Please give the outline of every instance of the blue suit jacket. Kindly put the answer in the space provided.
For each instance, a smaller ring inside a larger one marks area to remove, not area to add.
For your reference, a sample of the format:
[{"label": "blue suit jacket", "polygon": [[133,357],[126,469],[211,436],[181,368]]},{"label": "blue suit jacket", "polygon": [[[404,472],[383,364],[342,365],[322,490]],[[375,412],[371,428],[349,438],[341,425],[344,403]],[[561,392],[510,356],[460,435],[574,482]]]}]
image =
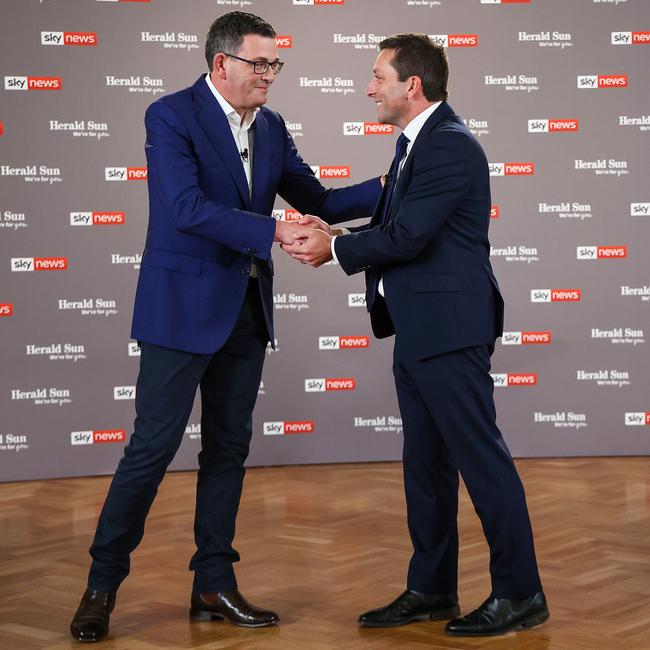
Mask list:
[{"label": "blue suit jacket", "polygon": [[252,256],[256,259],[262,302],[270,336],[273,341],[272,263],[271,252],[276,223],[270,215],[277,193],[300,212],[320,215],[330,223],[370,215],[380,191],[378,178],[338,190],[325,190],[299,155],[281,117],[263,106],[255,118],[251,199],[242,163],[226,117],[202,75],[192,87],[161,98],[149,106],[145,117],[149,199],[149,222],[134,307],[132,337],[141,341],[196,353],[212,353],[223,345],[236,323],[247,288]]},{"label": "blue suit jacket", "polygon": [[502,334],[503,302],[489,260],[488,228],[491,202],[488,164],[482,148],[450,106],[444,101],[426,121],[415,141],[398,180],[386,224],[379,223],[384,197],[382,193],[370,223],[351,234],[337,238],[335,248],[340,264],[348,275],[366,270],[368,282],[381,273],[384,282],[385,302],[380,298],[368,305],[374,333],[380,338],[396,333],[396,346],[410,356],[420,359],[461,348],[492,343]]}]

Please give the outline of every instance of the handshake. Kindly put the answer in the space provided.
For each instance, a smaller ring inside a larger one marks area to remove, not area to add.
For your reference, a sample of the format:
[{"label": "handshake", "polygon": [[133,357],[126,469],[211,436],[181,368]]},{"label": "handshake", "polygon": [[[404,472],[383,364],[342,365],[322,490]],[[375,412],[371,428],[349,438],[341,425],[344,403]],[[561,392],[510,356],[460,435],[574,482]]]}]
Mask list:
[{"label": "handshake", "polygon": [[282,249],[295,259],[302,263],[317,267],[332,259],[331,246],[331,238],[337,232],[333,232],[329,225],[319,218],[312,215],[305,215],[300,220],[293,222],[277,221],[274,240],[279,242]]}]

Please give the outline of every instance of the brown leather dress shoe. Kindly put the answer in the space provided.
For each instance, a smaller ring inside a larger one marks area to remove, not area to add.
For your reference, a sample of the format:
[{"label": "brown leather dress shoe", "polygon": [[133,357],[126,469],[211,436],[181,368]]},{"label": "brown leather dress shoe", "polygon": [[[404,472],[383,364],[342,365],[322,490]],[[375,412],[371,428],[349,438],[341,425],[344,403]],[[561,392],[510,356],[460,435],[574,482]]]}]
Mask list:
[{"label": "brown leather dress shoe", "polygon": [[279,615],[272,611],[259,609],[248,602],[238,590],[234,591],[217,593],[192,593],[190,615],[190,619],[204,621],[226,619],[236,625],[246,627],[264,627],[276,624],[279,620]]},{"label": "brown leather dress shoe", "polygon": [[115,594],[87,589],[82,598],[70,626],[71,635],[77,640],[83,642],[97,642],[107,638],[109,630],[109,617],[115,605]]}]

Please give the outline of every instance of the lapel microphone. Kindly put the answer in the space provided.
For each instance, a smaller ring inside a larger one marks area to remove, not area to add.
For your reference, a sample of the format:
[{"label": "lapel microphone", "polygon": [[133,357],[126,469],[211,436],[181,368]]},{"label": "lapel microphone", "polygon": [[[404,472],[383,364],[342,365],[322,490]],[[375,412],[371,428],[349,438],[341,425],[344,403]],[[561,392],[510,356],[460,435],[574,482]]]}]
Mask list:
[{"label": "lapel microphone", "polygon": [[240,155],[244,162],[248,163],[248,150],[249,149],[245,148],[241,151],[240,150]]}]

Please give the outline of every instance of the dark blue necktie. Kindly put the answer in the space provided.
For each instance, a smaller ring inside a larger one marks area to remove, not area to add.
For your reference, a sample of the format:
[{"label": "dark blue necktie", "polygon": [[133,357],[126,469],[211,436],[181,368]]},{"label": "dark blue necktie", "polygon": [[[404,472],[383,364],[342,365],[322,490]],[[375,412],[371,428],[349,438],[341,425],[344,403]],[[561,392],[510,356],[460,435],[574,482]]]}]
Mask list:
[{"label": "dark blue necktie", "polygon": [[397,181],[400,161],[401,161],[406,151],[409,140],[403,133],[398,138],[396,144],[396,153],[391,165],[386,183],[386,193],[382,213],[381,223],[386,223],[392,198]]},{"label": "dark blue necktie", "polygon": [[[391,164],[386,185],[386,189],[381,218],[380,223],[387,223],[390,205],[396,184],[399,170],[399,165],[406,151],[409,140],[403,133],[397,138],[395,156]],[[368,311],[372,306],[377,298],[379,280],[381,276],[379,269],[376,267],[368,270],[366,298]]]}]

